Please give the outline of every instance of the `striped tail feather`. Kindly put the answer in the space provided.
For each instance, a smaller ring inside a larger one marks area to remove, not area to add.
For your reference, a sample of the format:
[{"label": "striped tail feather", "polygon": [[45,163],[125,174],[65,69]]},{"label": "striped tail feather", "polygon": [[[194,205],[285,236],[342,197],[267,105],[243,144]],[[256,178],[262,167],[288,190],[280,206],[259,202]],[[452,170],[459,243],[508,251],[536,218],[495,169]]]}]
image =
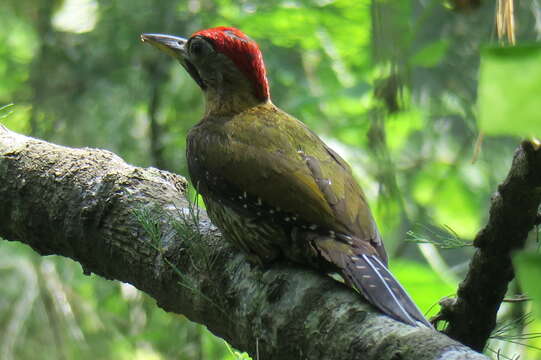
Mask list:
[{"label": "striped tail feather", "polygon": [[358,254],[351,256],[343,252],[331,251],[325,246],[317,246],[323,253],[325,257],[341,269],[342,274],[349,283],[355,288],[373,305],[389,316],[400,321],[413,326],[419,326],[420,323],[432,329],[432,326],[424,316],[404,289],[382,262],[376,255]]},{"label": "striped tail feather", "polygon": [[373,304],[385,313],[405,323],[415,326],[421,323],[428,327],[433,327],[426,319],[422,313],[398,281],[394,277],[381,261],[374,255],[360,254],[361,255],[350,257],[351,261],[346,261],[346,267],[343,271],[345,277]]}]

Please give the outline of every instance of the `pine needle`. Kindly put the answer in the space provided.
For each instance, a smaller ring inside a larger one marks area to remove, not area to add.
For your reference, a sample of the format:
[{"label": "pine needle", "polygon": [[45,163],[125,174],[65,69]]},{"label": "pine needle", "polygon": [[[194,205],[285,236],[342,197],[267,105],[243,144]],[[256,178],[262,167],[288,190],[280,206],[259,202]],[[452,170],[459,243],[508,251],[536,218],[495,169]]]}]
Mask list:
[{"label": "pine needle", "polygon": [[409,238],[405,240],[408,241],[420,244],[431,244],[442,249],[454,249],[472,246],[474,242],[461,239],[455,231],[449,225],[443,225],[443,227],[437,228],[439,231],[434,230],[429,227],[424,225],[420,225],[424,230],[424,234],[420,232],[415,232],[411,230],[407,232]]}]

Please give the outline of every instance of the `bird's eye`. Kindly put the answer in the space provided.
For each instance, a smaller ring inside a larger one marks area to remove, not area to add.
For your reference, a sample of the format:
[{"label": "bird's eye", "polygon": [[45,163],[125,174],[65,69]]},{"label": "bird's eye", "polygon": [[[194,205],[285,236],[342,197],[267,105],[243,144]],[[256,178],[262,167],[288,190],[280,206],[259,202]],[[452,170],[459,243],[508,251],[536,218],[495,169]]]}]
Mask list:
[{"label": "bird's eye", "polygon": [[198,57],[204,55],[212,50],[212,46],[204,39],[196,37],[192,39],[191,40],[189,44],[189,50],[192,56]]},{"label": "bird's eye", "polygon": [[190,47],[190,51],[193,55],[197,56],[201,55],[201,54],[203,50],[203,45],[199,42],[193,42]]}]

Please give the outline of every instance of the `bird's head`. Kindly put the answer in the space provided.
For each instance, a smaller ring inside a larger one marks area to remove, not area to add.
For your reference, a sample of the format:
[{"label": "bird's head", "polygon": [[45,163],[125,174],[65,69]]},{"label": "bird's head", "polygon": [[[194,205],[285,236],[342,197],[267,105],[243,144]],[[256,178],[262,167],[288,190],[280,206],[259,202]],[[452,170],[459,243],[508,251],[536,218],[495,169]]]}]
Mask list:
[{"label": "bird's head", "polygon": [[217,27],[196,32],[187,39],[170,35],[158,34],[141,34],[141,41],[149,43],[177,59],[205,93],[207,100],[207,111],[209,107],[226,108],[233,108],[237,110],[269,101],[269,87],[262,55],[256,42],[251,39],[239,30],[231,27]]}]

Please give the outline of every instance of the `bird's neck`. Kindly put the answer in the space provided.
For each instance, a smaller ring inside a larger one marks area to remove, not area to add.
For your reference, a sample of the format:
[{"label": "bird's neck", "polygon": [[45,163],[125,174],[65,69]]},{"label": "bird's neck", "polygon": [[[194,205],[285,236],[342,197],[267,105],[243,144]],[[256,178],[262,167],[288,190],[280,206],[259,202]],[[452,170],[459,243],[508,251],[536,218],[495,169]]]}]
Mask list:
[{"label": "bird's neck", "polygon": [[270,99],[260,99],[253,95],[251,89],[242,89],[245,91],[241,91],[225,88],[223,89],[208,89],[205,92],[205,98],[206,102],[205,115],[222,116],[238,114],[252,107],[270,102]]}]

